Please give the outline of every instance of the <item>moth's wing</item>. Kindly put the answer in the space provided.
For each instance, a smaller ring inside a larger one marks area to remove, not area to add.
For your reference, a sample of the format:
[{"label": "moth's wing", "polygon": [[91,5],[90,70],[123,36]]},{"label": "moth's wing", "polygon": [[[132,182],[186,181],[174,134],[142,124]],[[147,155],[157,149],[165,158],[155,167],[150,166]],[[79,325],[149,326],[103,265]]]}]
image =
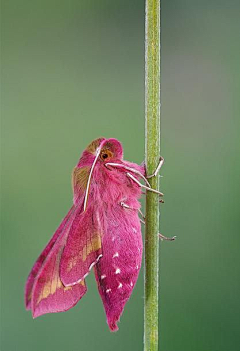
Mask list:
[{"label": "moth's wing", "polygon": [[46,259],[49,253],[52,249],[55,243],[59,236],[63,231],[66,225],[72,216],[73,216],[74,206],[72,206],[72,207],[59,226],[51,239],[36,261],[33,267],[28,276],[25,288],[25,305],[27,310],[31,309],[31,302],[32,290],[35,279],[38,273]]},{"label": "moth's wing", "polygon": [[[67,242],[62,255],[60,265],[60,276],[62,281],[65,286],[70,286],[76,284],[86,277],[92,267],[100,258],[102,254],[101,245],[102,225],[100,216],[98,210],[94,204],[93,196],[95,193],[94,191],[89,194],[86,211],[78,214],[74,220],[68,236]],[[75,199],[77,199],[77,194],[85,191],[89,173],[89,167],[82,167],[80,168],[76,167],[73,172],[73,185],[74,193],[76,194]]]},{"label": "moth's wing", "polygon": [[91,199],[89,199],[86,211],[79,214],[75,219],[68,235],[67,242],[62,255],[60,265],[60,276],[62,281],[65,286],[75,285],[87,276],[92,267],[97,263],[102,256],[102,246],[101,242],[102,232],[101,220],[98,211],[95,209]]},{"label": "moth's wing", "polygon": [[99,291],[105,310],[108,324],[111,331],[118,330],[117,324],[123,311],[124,307],[130,296],[137,280],[141,265],[142,255],[142,244],[141,227],[137,211],[124,208],[118,203],[112,209],[106,213],[106,223],[102,242],[103,256],[95,267],[95,274]]},{"label": "moth's wing", "polygon": [[75,305],[87,291],[87,290],[84,280],[74,286],[65,287],[60,278],[59,272],[61,256],[65,245],[66,245],[67,237],[73,225],[74,220],[82,210],[80,208],[76,207],[70,218],[66,223],[63,229],[40,269],[34,282],[32,290],[31,303],[31,307],[34,318],[46,313],[66,311]]},{"label": "moth's wing", "polygon": [[89,176],[90,168],[89,166],[85,166],[81,167],[82,166],[77,166],[73,169],[72,176],[72,180],[73,198],[74,204],[78,203],[80,198],[80,201],[82,201],[86,190],[88,178]]}]

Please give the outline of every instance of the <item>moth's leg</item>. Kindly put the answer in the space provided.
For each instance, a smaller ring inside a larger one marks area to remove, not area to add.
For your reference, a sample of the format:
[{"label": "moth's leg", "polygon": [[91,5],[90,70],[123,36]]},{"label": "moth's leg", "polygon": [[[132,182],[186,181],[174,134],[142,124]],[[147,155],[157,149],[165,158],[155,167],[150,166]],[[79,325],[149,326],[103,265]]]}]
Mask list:
[{"label": "moth's leg", "polygon": [[128,205],[122,201],[121,203],[120,201],[120,205],[124,208],[131,209],[134,209],[132,208]]},{"label": "moth's leg", "polygon": [[139,208],[138,211],[142,217],[144,219],[145,219],[145,215],[143,213]]},{"label": "moth's leg", "polygon": [[146,176],[147,179],[151,178],[156,176],[160,170],[164,162],[164,158],[161,156],[160,155],[159,163],[156,169],[153,174],[149,175]]},{"label": "moth's leg", "polygon": [[[130,209],[132,210],[136,210],[136,209],[131,207],[125,203],[124,202],[120,202],[120,205],[124,208]],[[145,220],[144,222],[145,217],[141,210],[139,208],[138,211],[143,218],[144,219],[139,218],[142,223],[145,224]]]},{"label": "moth's leg", "polygon": [[[137,210],[135,208],[131,207],[124,202],[122,202],[124,201],[120,202],[120,205],[125,208],[133,210]],[[144,220],[145,218],[145,217],[143,213],[139,208],[138,211],[143,218]]]},{"label": "moth's leg", "polygon": [[161,196],[165,195],[164,194],[156,190],[151,188],[151,187],[146,186],[142,184],[131,174],[127,172],[127,176],[130,178],[137,184],[141,187],[145,188],[147,190],[155,193]]},{"label": "moth's leg", "polygon": [[148,181],[144,175],[142,173],[135,169],[124,165],[123,164],[113,163],[106,163],[105,165],[106,167],[110,166],[120,168],[122,168],[128,171],[130,171],[136,174],[142,178],[144,180],[148,187],[150,187],[150,185]]},{"label": "moth's leg", "polygon": [[[165,240],[170,241],[174,241],[176,238],[176,236],[171,237],[167,237],[163,235],[160,233],[159,232],[158,236],[162,241]],[[144,221],[140,219],[140,220],[145,226],[145,221]]]},{"label": "moth's leg", "polygon": [[171,237],[167,237],[163,235],[160,233],[158,235],[161,240],[174,241],[176,238],[176,236]]}]

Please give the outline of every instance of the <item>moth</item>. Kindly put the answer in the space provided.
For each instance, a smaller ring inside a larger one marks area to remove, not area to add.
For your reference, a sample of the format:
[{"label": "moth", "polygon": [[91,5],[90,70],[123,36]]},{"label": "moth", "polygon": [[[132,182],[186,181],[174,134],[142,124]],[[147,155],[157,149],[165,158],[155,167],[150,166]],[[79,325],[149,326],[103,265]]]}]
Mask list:
[{"label": "moth", "polygon": [[[144,164],[140,165],[123,160],[123,151],[121,143],[115,139],[98,138],[90,143],[83,153],[72,175],[73,199],[73,205],[47,245],[36,261],[27,279],[25,290],[25,303],[27,311],[31,309],[34,318],[46,313],[61,312],[72,308],[83,296],[87,290],[85,279],[89,273],[93,269],[107,318],[107,322],[111,331],[118,330],[117,323],[136,283],[141,266],[142,252],[141,220],[138,215],[141,214],[139,199],[143,188],[162,196],[163,194],[151,188],[147,179]],[[162,157],[155,173],[150,176],[155,176],[163,163]],[[145,184],[140,183],[141,178]]]}]

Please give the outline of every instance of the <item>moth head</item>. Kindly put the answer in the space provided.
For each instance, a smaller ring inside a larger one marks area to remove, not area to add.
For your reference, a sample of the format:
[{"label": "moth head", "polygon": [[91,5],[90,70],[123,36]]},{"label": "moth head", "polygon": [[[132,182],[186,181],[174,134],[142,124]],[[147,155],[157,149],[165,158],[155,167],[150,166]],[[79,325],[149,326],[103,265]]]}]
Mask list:
[{"label": "moth head", "polygon": [[110,138],[112,139],[107,139],[102,137],[97,139],[96,139],[91,142],[84,151],[77,165],[77,167],[82,167],[91,164],[95,166],[96,162],[100,163],[105,162],[110,162],[114,160],[122,160],[123,156],[123,151],[121,143],[116,139]]},{"label": "moth head", "polygon": [[99,157],[101,161],[106,162],[110,162],[113,160],[119,159],[122,160],[123,156],[123,151],[121,143],[116,139],[105,139],[101,144],[100,149],[100,153]]},{"label": "moth head", "polygon": [[91,164],[86,185],[86,190],[83,209],[86,210],[89,192],[90,185],[92,174],[96,165],[102,162],[106,163],[115,160],[122,160],[123,156],[123,151],[121,143],[116,139],[112,139],[98,138],[91,142],[83,153],[78,163],[77,167],[80,168],[87,164],[91,163]]}]

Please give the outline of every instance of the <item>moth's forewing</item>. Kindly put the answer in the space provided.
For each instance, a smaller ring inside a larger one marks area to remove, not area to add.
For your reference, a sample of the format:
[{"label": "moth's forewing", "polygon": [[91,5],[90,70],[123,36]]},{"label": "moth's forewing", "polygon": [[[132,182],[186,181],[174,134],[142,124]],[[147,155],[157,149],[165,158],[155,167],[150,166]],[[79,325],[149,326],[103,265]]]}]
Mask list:
[{"label": "moth's forewing", "polygon": [[84,281],[71,287],[65,287],[62,282],[59,274],[60,262],[63,249],[66,243],[67,238],[74,219],[81,210],[80,208],[75,208],[73,213],[68,220],[50,252],[49,253],[35,279],[32,290],[31,305],[32,312],[34,317],[37,317],[45,313],[65,311],[74,306],[85,293],[86,293],[87,289]]},{"label": "moth's forewing", "polygon": [[70,230],[66,244],[62,254],[60,266],[60,276],[62,281],[65,286],[73,285],[85,278],[88,274],[93,266],[98,262],[102,255],[102,243],[101,245],[102,229],[101,224],[98,219],[97,209],[94,210],[91,197],[88,203],[87,210],[77,215]]}]

